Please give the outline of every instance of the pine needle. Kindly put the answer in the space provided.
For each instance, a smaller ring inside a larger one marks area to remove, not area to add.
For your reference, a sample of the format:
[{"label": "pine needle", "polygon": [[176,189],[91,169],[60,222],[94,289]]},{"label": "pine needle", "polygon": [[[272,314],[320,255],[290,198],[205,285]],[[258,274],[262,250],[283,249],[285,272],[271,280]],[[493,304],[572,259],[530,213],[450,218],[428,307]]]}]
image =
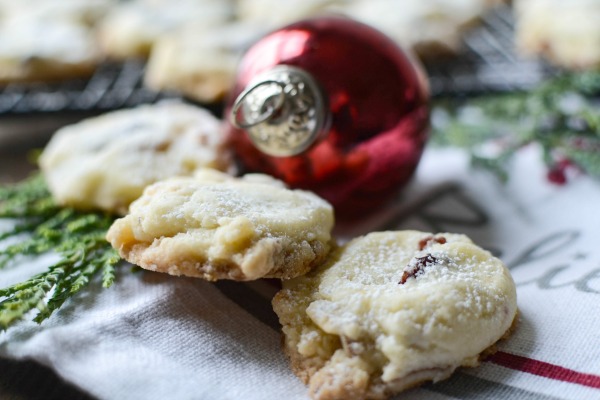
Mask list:
[{"label": "pine needle", "polygon": [[95,275],[100,274],[103,288],[111,287],[115,277],[115,265],[121,260],[116,252],[105,239],[106,232],[114,220],[113,216],[97,213],[82,213],[70,208],[58,206],[53,200],[41,175],[37,174],[13,186],[0,187],[0,218],[15,219],[15,226],[9,231],[0,233],[0,243],[10,238],[21,238],[19,242],[6,246],[0,253],[0,268],[5,268],[28,256],[36,256],[53,251],[60,256],[59,261],[47,267],[47,270],[24,281],[0,290],[0,330],[5,330],[15,323],[21,320],[33,309],[39,310],[33,321],[40,323],[61,307],[64,302],[89,285]]},{"label": "pine needle", "polygon": [[530,91],[497,95],[488,95],[472,99],[458,105],[454,99],[439,99],[433,113],[434,143],[462,147],[470,150],[473,165],[480,166],[492,171],[503,181],[508,179],[507,164],[518,149],[530,143],[538,143],[544,151],[544,160],[548,169],[548,177],[556,183],[564,183],[566,168],[576,168],[600,179],[600,70],[562,76],[544,83]]}]

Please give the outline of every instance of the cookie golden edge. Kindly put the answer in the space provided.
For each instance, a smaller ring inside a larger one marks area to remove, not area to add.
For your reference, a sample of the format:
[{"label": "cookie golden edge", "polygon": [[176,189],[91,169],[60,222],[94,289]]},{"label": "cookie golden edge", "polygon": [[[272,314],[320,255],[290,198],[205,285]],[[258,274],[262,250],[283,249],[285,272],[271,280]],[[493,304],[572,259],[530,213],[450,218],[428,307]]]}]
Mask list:
[{"label": "cookie golden edge", "polygon": [[[105,237],[124,259],[147,270],[166,273],[176,276],[188,276],[213,281],[224,279],[240,281],[246,281],[264,278],[290,279],[305,274],[325,261],[331,249],[337,245],[331,235],[334,223],[333,209],[329,203],[310,192],[287,189],[282,182],[262,174],[252,174],[239,178],[211,169],[198,170],[194,177],[178,177],[155,183],[146,188],[142,197],[132,204],[129,215],[115,221]],[[181,243],[176,239],[179,235],[191,234],[193,239],[194,230],[203,228],[180,229],[177,233],[166,233],[150,240],[136,238],[136,228],[141,225],[143,203],[151,202],[152,197],[166,195],[170,192],[177,189],[177,185],[193,182],[199,179],[205,179],[211,184],[218,185],[224,182],[241,181],[245,179],[261,186],[262,190],[282,190],[300,197],[307,205],[315,208],[307,218],[322,225],[312,233],[308,232],[305,236],[294,237],[284,232],[272,232],[269,227],[261,227],[262,234],[256,235],[257,226],[244,215],[234,216],[235,221],[226,226],[230,233],[224,234],[215,233],[211,246],[226,246],[225,256],[217,258],[210,256],[211,248],[205,249],[198,253],[186,251],[191,242]]]},{"label": "cookie golden edge", "polygon": [[[117,249],[121,257],[129,262],[149,271],[161,272],[176,276],[185,276],[203,279],[209,281],[227,280],[248,281],[260,278],[267,278],[290,279],[307,273],[319,265],[326,259],[330,248],[336,244],[332,243],[322,243],[318,241],[308,242],[314,254],[314,258],[308,262],[292,258],[297,249],[297,246],[285,246],[278,240],[269,244],[258,243],[254,245],[265,249],[258,252],[263,252],[264,257],[272,257],[275,267],[266,274],[259,276],[249,276],[243,273],[239,263],[229,260],[191,260],[175,261],[167,256],[163,257],[154,255],[149,257],[148,252],[151,244],[147,243],[134,244],[133,246],[119,246]],[[116,246],[115,236],[120,234],[113,230],[106,238]]]},{"label": "cookie golden edge", "polygon": [[438,376],[442,369],[437,368],[425,369],[421,371],[417,371],[396,382],[385,384],[380,381],[373,383],[379,386],[366,397],[364,391],[360,390],[356,390],[351,386],[346,387],[347,390],[341,391],[337,390],[333,392],[328,393],[324,396],[314,397],[313,393],[320,390],[321,387],[329,385],[327,381],[321,378],[313,383],[310,378],[319,370],[318,365],[314,360],[304,358],[296,351],[286,345],[284,340],[282,340],[282,346],[285,354],[289,360],[292,371],[305,385],[310,385],[312,398],[325,399],[386,399],[401,392],[418,387],[428,382],[432,382],[436,383],[448,379],[460,368],[475,368],[479,366],[481,362],[494,355],[498,350],[499,343],[508,339],[517,328],[519,319],[518,310],[512,321],[511,325],[498,340],[480,353],[477,357],[477,361],[468,363],[449,370],[442,377]]},{"label": "cookie golden edge", "polygon": [[[414,371],[398,379],[388,382],[382,382],[381,374],[373,380],[371,376],[357,373],[346,374],[352,370],[342,370],[335,374],[317,374],[337,355],[325,360],[316,357],[304,357],[298,350],[299,342],[291,342],[286,332],[289,328],[294,331],[293,318],[301,318],[305,326],[319,327],[306,315],[306,307],[302,311],[302,315],[298,316],[297,310],[291,311],[285,308],[298,299],[293,299],[292,291],[286,290],[284,282],[284,288],[274,295],[272,302],[274,310],[278,316],[283,329],[282,340],[283,351],[289,360],[292,371],[302,382],[308,385],[311,398],[321,400],[344,399],[385,399],[409,389],[417,387],[428,382],[438,382],[449,378],[458,369],[464,367],[476,367],[484,360],[498,351],[498,343],[508,339],[518,326],[519,314],[516,304],[516,295],[514,299],[514,313],[508,328],[498,333],[496,340],[476,354],[464,357],[461,362],[451,366],[434,366]],[[348,343],[343,343],[345,337],[323,332],[320,340],[328,346],[347,351]],[[344,246],[340,246],[333,250],[326,264],[335,264],[339,259]],[[423,232],[416,232],[425,235],[435,235]],[[311,273],[319,273],[319,267]],[[310,301],[303,305],[308,306]],[[439,235],[448,235],[444,233]]]}]

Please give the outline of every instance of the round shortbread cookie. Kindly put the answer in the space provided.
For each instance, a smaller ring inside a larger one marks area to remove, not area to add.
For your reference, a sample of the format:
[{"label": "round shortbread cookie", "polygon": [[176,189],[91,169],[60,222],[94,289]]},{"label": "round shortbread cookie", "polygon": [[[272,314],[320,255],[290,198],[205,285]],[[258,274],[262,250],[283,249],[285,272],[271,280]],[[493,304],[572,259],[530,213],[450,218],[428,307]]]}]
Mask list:
[{"label": "round shortbread cookie", "polygon": [[265,175],[251,174],[239,179],[213,170],[201,170],[194,177],[174,178],[156,183],[145,190],[143,196],[131,205],[130,214],[114,222],[107,234],[107,239],[123,258],[146,269],[177,275],[183,275],[213,280],[221,279],[250,280],[266,277],[287,279],[303,274],[324,261],[331,247],[331,232],[334,222],[332,206],[314,194],[306,191],[286,189],[281,182]]},{"label": "round shortbread cookie", "polygon": [[509,331],[517,312],[515,285],[508,270],[501,261],[472,243],[466,236],[455,234],[432,234],[413,231],[371,233],[333,251],[326,262],[307,275],[283,283],[283,289],[273,298],[273,305],[283,327],[286,353],[290,356],[293,371],[308,385],[314,399],[381,399],[428,380],[437,381],[447,378],[459,366],[477,366],[481,353],[492,346]]},{"label": "round shortbread cookie", "polygon": [[61,20],[90,26],[94,24],[114,6],[118,3],[119,0],[54,0],[50,1],[46,0],[0,0],[0,17],[10,19],[14,18],[41,19],[45,19],[51,21],[56,21]]},{"label": "round shortbread cookie", "polygon": [[235,72],[242,52],[257,38],[265,31],[264,27],[256,24],[238,22],[225,24],[221,26],[209,29],[194,26],[158,40],[152,49],[144,77],[144,81],[147,86],[156,90],[176,90],[194,100],[206,103],[216,102],[224,97],[233,86],[235,79]]},{"label": "round shortbread cookie", "polygon": [[93,36],[88,27],[75,22],[60,19],[54,20],[42,18],[18,18],[14,17],[0,22],[0,83],[19,81],[46,80],[69,78],[92,75],[101,58]]},{"label": "round shortbread cookie", "polygon": [[371,25],[385,33],[406,49],[411,49],[422,58],[433,57],[443,54],[456,53],[460,50],[461,39],[466,29],[479,19],[496,0],[403,0],[401,8],[396,0],[355,0],[341,8],[341,12],[346,14],[360,21]]},{"label": "round shortbread cookie", "polygon": [[400,7],[397,0],[297,0],[291,1],[269,0],[239,0],[237,11],[238,16],[241,20],[259,22],[273,29],[303,18],[332,13],[345,15],[372,26],[382,31],[407,50],[412,50],[422,58],[434,57],[460,51],[461,39],[466,31],[493,5],[500,0],[403,0]]},{"label": "round shortbread cookie", "polygon": [[561,66],[574,69],[600,68],[600,1],[594,0],[519,0],[514,3],[516,22],[516,40],[518,49],[527,55],[540,55]]},{"label": "round shortbread cookie", "polygon": [[275,29],[302,19],[329,12],[336,6],[339,6],[352,1],[348,0],[288,0],[284,1],[276,0],[237,0],[236,14],[239,19],[243,21],[250,21],[261,24],[268,29]]},{"label": "round shortbread cookie", "polygon": [[152,183],[172,176],[191,175],[200,168],[209,167],[224,170],[232,168],[221,130],[219,120],[203,109],[176,101],[164,101],[153,105],[146,105],[131,109],[112,112],[58,130],[39,158],[40,166],[55,200],[60,204],[82,209],[101,209],[112,213],[125,214],[130,203],[141,195],[145,187]]},{"label": "round shortbread cookie", "polygon": [[233,7],[230,0],[189,0],[179,1],[175,4],[167,0],[136,0],[125,2],[114,8],[100,23],[98,29],[98,36],[101,48],[108,56],[118,59],[133,57],[147,57],[153,45],[159,38],[183,28],[187,25],[202,26],[206,29],[219,25],[230,19],[233,13]]}]

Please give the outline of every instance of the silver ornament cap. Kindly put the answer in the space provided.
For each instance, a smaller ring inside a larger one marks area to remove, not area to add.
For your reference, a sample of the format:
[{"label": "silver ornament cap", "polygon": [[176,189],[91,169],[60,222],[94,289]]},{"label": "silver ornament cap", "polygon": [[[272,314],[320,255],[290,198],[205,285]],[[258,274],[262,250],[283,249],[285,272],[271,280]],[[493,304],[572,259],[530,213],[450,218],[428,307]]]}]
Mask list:
[{"label": "silver ornament cap", "polygon": [[329,125],[329,116],[327,98],[316,79],[309,73],[302,69],[287,65],[278,65],[267,71],[254,77],[243,92],[238,96],[233,105],[230,116],[231,123],[237,128],[245,130],[256,147],[268,155],[280,157],[293,156],[301,153],[308,149],[327,129]]}]

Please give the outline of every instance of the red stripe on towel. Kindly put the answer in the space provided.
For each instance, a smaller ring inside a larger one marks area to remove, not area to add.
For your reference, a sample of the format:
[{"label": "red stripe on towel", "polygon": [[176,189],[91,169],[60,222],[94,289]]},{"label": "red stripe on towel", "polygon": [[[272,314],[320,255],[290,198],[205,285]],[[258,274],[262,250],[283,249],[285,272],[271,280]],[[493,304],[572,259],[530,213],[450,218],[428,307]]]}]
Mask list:
[{"label": "red stripe on towel", "polygon": [[498,365],[512,369],[555,380],[582,385],[594,388],[600,389],[600,376],[578,372],[573,370],[552,364],[537,360],[500,351],[488,358],[488,360]]}]

